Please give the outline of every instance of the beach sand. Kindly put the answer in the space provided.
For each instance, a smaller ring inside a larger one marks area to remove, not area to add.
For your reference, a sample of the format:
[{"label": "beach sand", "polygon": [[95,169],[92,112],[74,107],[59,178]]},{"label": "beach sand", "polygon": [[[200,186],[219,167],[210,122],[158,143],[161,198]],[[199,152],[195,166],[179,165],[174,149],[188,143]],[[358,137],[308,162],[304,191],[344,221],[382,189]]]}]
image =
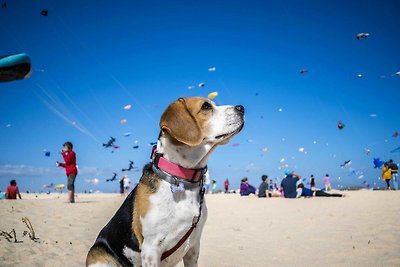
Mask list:
[{"label": "beach sand", "polygon": [[[400,266],[400,192],[388,191],[360,191],[356,192],[346,192],[347,198],[322,198],[290,200],[277,198],[271,199],[259,199],[255,197],[241,197],[236,194],[219,194],[206,196],[209,214],[202,238],[199,265],[208,267],[219,266]],[[47,195],[23,194],[23,200],[12,201],[0,200],[0,230],[9,232],[14,228],[21,243],[11,243],[0,236],[0,266],[84,266],[87,252],[102,228],[108,221],[123,201],[119,195],[107,194],[79,195],[75,204],[66,203],[66,195],[53,194]],[[21,235],[26,227],[21,221],[22,216],[28,216],[40,242],[35,242]]]}]

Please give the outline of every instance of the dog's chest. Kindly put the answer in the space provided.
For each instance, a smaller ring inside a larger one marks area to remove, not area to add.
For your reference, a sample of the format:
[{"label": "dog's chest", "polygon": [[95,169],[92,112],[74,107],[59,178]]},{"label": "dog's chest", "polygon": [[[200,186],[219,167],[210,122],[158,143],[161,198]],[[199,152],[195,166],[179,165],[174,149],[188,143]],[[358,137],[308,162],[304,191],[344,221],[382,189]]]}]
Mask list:
[{"label": "dog's chest", "polygon": [[[158,191],[149,198],[150,202],[149,210],[145,217],[141,219],[143,235],[145,236],[145,242],[157,242],[163,251],[167,250],[175,246],[191,227],[194,217],[199,216],[199,192],[200,188],[196,188],[191,190],[186,189],[184,192],[171,193],[171,188],[169,183],[162,181]],[[175,254],[171,258],[181,258],[193,245],[198,244],[203,226],[207,215],[207,211],[205,203],[202,204],[202,214],[198,225],[189,238]],[[168,260],[173,262],[173,259]]]}]

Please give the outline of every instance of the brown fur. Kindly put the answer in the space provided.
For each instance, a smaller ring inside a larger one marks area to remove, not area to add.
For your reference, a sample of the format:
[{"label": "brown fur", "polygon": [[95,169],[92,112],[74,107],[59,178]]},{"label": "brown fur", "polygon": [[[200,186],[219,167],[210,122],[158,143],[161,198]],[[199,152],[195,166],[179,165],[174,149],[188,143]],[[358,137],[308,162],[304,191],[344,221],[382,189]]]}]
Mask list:
[{"label": "brown fur", "polygon": [[136,193],[135,200],[135,204],[133,212],[133,231],[139,243],[139,246],[141,246],[143,242],[142,227],[140,219],[144,217],[149,209],[150,204],[149,197],[157,191],[159,186],[160,178],[155,174],[150,171],[145,170],[139,182]]},{"label": "brown fur", "polygon": [[200,144],[206,135],[207,131],[207,122],[213,110],[202,110],[201,107],[206,100],[213,105],[212,102],[204,98],[196,97],[192,98],[181,98],[169,105],[162,115],[160,122],[160,129],[168,133],[173,139],[181,143],[191,146],[195,146]]},{"label": "brown fur", "polygon": [[100,247],[92,247],[90,250],[86,259],[86,266],[89,266],[90,264],[101,263],[109,264],[115,266],[123,266],[111,255],[104,249]]}]

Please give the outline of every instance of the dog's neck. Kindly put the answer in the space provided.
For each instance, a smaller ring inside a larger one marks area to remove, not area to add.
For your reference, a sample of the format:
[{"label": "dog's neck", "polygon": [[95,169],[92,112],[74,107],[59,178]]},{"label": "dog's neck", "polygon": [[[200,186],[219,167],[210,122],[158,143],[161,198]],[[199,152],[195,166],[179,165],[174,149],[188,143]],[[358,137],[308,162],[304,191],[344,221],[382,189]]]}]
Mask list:
[{"label": "dog's neck", "polygon": [[170,139],[171,138],[162,134],[158,140],[157,149],[159,153],[163,154],[163,157],[171,162],[181,166],[185,168],[194,169],[203,168],[207,165],[207,161],[212,152],[216,148],[215,144],[209,143],[203,144],[193,147],[182,144],[178,144]]}]

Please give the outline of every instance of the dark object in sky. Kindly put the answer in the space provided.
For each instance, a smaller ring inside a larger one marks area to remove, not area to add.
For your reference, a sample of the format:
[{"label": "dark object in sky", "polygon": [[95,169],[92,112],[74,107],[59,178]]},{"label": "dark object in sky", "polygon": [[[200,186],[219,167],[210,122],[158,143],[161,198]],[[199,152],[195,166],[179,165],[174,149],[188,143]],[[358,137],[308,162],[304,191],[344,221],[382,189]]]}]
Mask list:
[{"label": "dark object in sky", "polygon": [[7,3],[5,2],[2,3],[2,8],[7,8]]},{"label": "dark object in sky", "polygon": [[373,160],[374,168],[381,168],[384,163],[385,162],[379,159],[381,158],[374,158]]},{"label": "dark object in sky", "polygon": [[341,130],[345,127],[345,123],[344,125],[340,120],[337,125],[338,129]]},{"label": "dark object in sky", "polygon": [[51,153],[52,152],[46,151],[45,154],[46,157],[50,157]]},{"label": "dark object in sky", "polygon": [[114,142],[117,140],[115,138],[110,136],[110,138],[108,142],[104,144],[103,143],[103,147],[107,148],[112,147],[114,146]]},{"label": "dark object in sky", "polygon": [[348,160],[346,161],[342,164],[339,166],[343,167],[347,166],[351,164],[351,160]]},{"label": "dark object in sky", "polygon": [[42,16],[47,16],[48,14],[48,10],[42,10],[41,13]]},{"label": "dark object in sky", "polygon": [[391,153],[400,152],[400,146],[396,148],[393,150],[389,152]]},{"label": "dark object in sky", "polygon": [[157,144],[157,142],[151,142],[147,145],[152,146],[153,146]]},{"label": "dark object in sky", "polygon": [[106,182],[112,182],[116,180],[117,178],[117,174],[115,173],[113,173],[113,177],[110,179],[106,179]]},{"label": "dark object in sky", "polygon": [[122,172],[126,171],[130,171],[134,169],[134,162],[133,161],[129,161],[130,163],[128,168],[126,169],[122,169]]},{"label": "dark object in sky", "polygon": [[24,79],[30,77],[31,73],[31,62],[29,56],[25,53],[16,54],[3,56],[0,57],[0,82],[7,82],[11,81]]},{"label": "dark object in sky", "polygon": [[371,34],[367,33],[358,33],[356,36],[357,39],[360,40],[364,38],[370,37],[368,36]]},{"label": "dark object in sky", "polygon": [[397,131],[393,133],[392,137],[397,138],[399,135],[398,131]]},{"label": "dark object in sky", "polygon": [[134,147],[133,145],[133,149],[138,149],[139,147],[139,145],[135,145]]},{"label": "dark object in sky", "polygon": [[304,69],[301,69],[300,72],[300,74],[304,74],[308,73],[308,70]]}]

